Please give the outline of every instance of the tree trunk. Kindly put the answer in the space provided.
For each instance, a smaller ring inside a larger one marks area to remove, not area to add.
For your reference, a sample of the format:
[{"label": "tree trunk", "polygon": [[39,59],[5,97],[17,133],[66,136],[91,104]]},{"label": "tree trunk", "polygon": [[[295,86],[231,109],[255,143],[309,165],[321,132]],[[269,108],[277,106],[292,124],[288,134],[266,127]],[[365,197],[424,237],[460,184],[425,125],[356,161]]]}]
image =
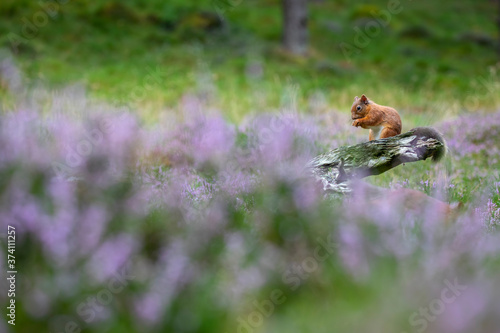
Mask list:
[{"label": "tree trunk", "polygon": [[283,42],[286,49],[294,54],[301,55],[306,54],[308,47],[308,26],[307,22],[308,18],[307,4],[307,0],[283,0],[284,23],[283,30]]},{"label": "tree trunk", "polygon": [[317,180],[322,182],[325,191],[343,194],[351,192],[349,180],[362,178],[372,175],[380,174],[403,163],[416,162],[430,157],[435,161],[439,160],[446,152],[446,147],[444,139],[436,130],[426,127],[419,127],[402,134],[389,138],[371,141],[352,146],[344,146],[318,156],[308,163],[308,167]]}]

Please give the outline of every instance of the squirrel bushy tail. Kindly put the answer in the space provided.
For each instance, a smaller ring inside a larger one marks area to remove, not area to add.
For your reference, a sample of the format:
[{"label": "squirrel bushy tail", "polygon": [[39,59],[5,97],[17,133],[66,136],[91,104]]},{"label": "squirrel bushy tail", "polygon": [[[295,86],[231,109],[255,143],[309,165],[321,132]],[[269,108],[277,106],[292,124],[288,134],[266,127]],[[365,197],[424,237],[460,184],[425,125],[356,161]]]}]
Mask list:
[{"label": "squirrel bushy tail", "polygon": [[435,151],[431,157],[433,162],[438,162],[447,154],[448,148],[445,140],[441,133],[435,129],[430,127],[418,127],[411,130],[415,135],[429,138],[434,139],[443,144],[442,148]]}]

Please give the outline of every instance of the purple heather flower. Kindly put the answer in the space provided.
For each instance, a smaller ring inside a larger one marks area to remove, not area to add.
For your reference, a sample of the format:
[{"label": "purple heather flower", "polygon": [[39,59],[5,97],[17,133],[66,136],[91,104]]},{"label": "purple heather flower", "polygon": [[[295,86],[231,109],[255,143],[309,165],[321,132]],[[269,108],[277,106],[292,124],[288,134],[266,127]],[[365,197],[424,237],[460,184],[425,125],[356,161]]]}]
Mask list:
[{"label": "purple heather flower", "polygon": [[131,257],[137,247],[137,241],[133,236],[126,234],[120,234],[105,241],[94,253],[88,264],[89,271],[97,283],[102,283],[117,273],[120,268],[124,266]]}]

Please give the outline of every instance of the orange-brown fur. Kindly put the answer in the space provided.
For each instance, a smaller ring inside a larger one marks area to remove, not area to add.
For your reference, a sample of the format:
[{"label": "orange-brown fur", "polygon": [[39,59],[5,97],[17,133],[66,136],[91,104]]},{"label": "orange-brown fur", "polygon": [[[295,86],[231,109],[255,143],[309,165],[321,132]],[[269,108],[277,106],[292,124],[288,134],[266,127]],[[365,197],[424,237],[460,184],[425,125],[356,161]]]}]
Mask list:
[{"label": "orange-brown fur", "polygon": [[352,126],[359,127],[366,129],[370,129],[369,138],[370,141],[377,139],[376,134],[377,130],[380,130],[380,139],[391,137],[401,133],[402,126],[401,119],[397,111],[391,107],[379,105],[369,99],[363,94],[361,98],[356,96],[353,104],[351,108],[351,117],[353,121]]}]

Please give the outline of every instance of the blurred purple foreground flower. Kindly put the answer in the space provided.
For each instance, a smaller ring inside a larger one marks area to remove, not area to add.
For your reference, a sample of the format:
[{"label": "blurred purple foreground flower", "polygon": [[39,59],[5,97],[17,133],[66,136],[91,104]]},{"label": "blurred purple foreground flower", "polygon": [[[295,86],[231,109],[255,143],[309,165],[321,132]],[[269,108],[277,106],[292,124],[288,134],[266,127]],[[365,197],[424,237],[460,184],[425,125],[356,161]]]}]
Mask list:
[{"label": "blurred purple foreground flower", "polygon": [[[394,267],[394,287],[399,298],[392,300],[410,313],[421,305],[415,299],[433,299],[441,286],[444,277],[460,277],[470,288],[428,326],[432,332],[469,332],[475,328],[499,328],[498,271],[485,264],[500,254],[500,239],[496,231],[500,218],[498,186],[482,205],[472,206],[446,228],[431,204],[412,211],[404,210],[398,197],[375,202],[362,194],[338,202],[325,200],[315,183],[305,175],[304,166],[310,158],[326,149],[353,143],[352,129],[323,115],[311,116],[284,112],[278,115],[263,114],[246,118],[239,127],[226,122],[221,115],[196,114],[166,127],[143,127],[133,112],[74,101],[85,106],[85,116],[22,108],[4,112],[0,117],[0,218],[2,231],[13,224],[18,231],[18,251],[23,280],[17,297],[27,318],[36,318],[51,328],[56,317],[66,311],[82,327],[97,325],[75,311],[82,302],[105,295],[110,283],[127,269],[131,277],[123,291],[112,294],[113,302],[99,305],[101,321],[110,324],[125,321],[138,330],[200,331],[214,318],[219,331],[234,328],[234,319],[247,310],[248,299],[274,288],[286,289],[279,279],[290,262],[312,257],[318,237],[333,234],[338,243],[335,252],[303,281],[320,291],[333,280],[352,276],[352,286],[369,286],[375,270],[381,272],[389,261]],[[499,154],[500,112],[483,118],[464,116],[442,126],[455,160],[464,163],[474,154],[485,153],[493,165]],[[387,309],[374,308],[372,316],[387,316]],[[400,276],[409,276],[420,283],[410,284]],[[5,251],[2,246],[0,256],[4,265]],[[303,294],[286,294],[290,299]],[[447,190],[455,190],[443,182]]]}]

